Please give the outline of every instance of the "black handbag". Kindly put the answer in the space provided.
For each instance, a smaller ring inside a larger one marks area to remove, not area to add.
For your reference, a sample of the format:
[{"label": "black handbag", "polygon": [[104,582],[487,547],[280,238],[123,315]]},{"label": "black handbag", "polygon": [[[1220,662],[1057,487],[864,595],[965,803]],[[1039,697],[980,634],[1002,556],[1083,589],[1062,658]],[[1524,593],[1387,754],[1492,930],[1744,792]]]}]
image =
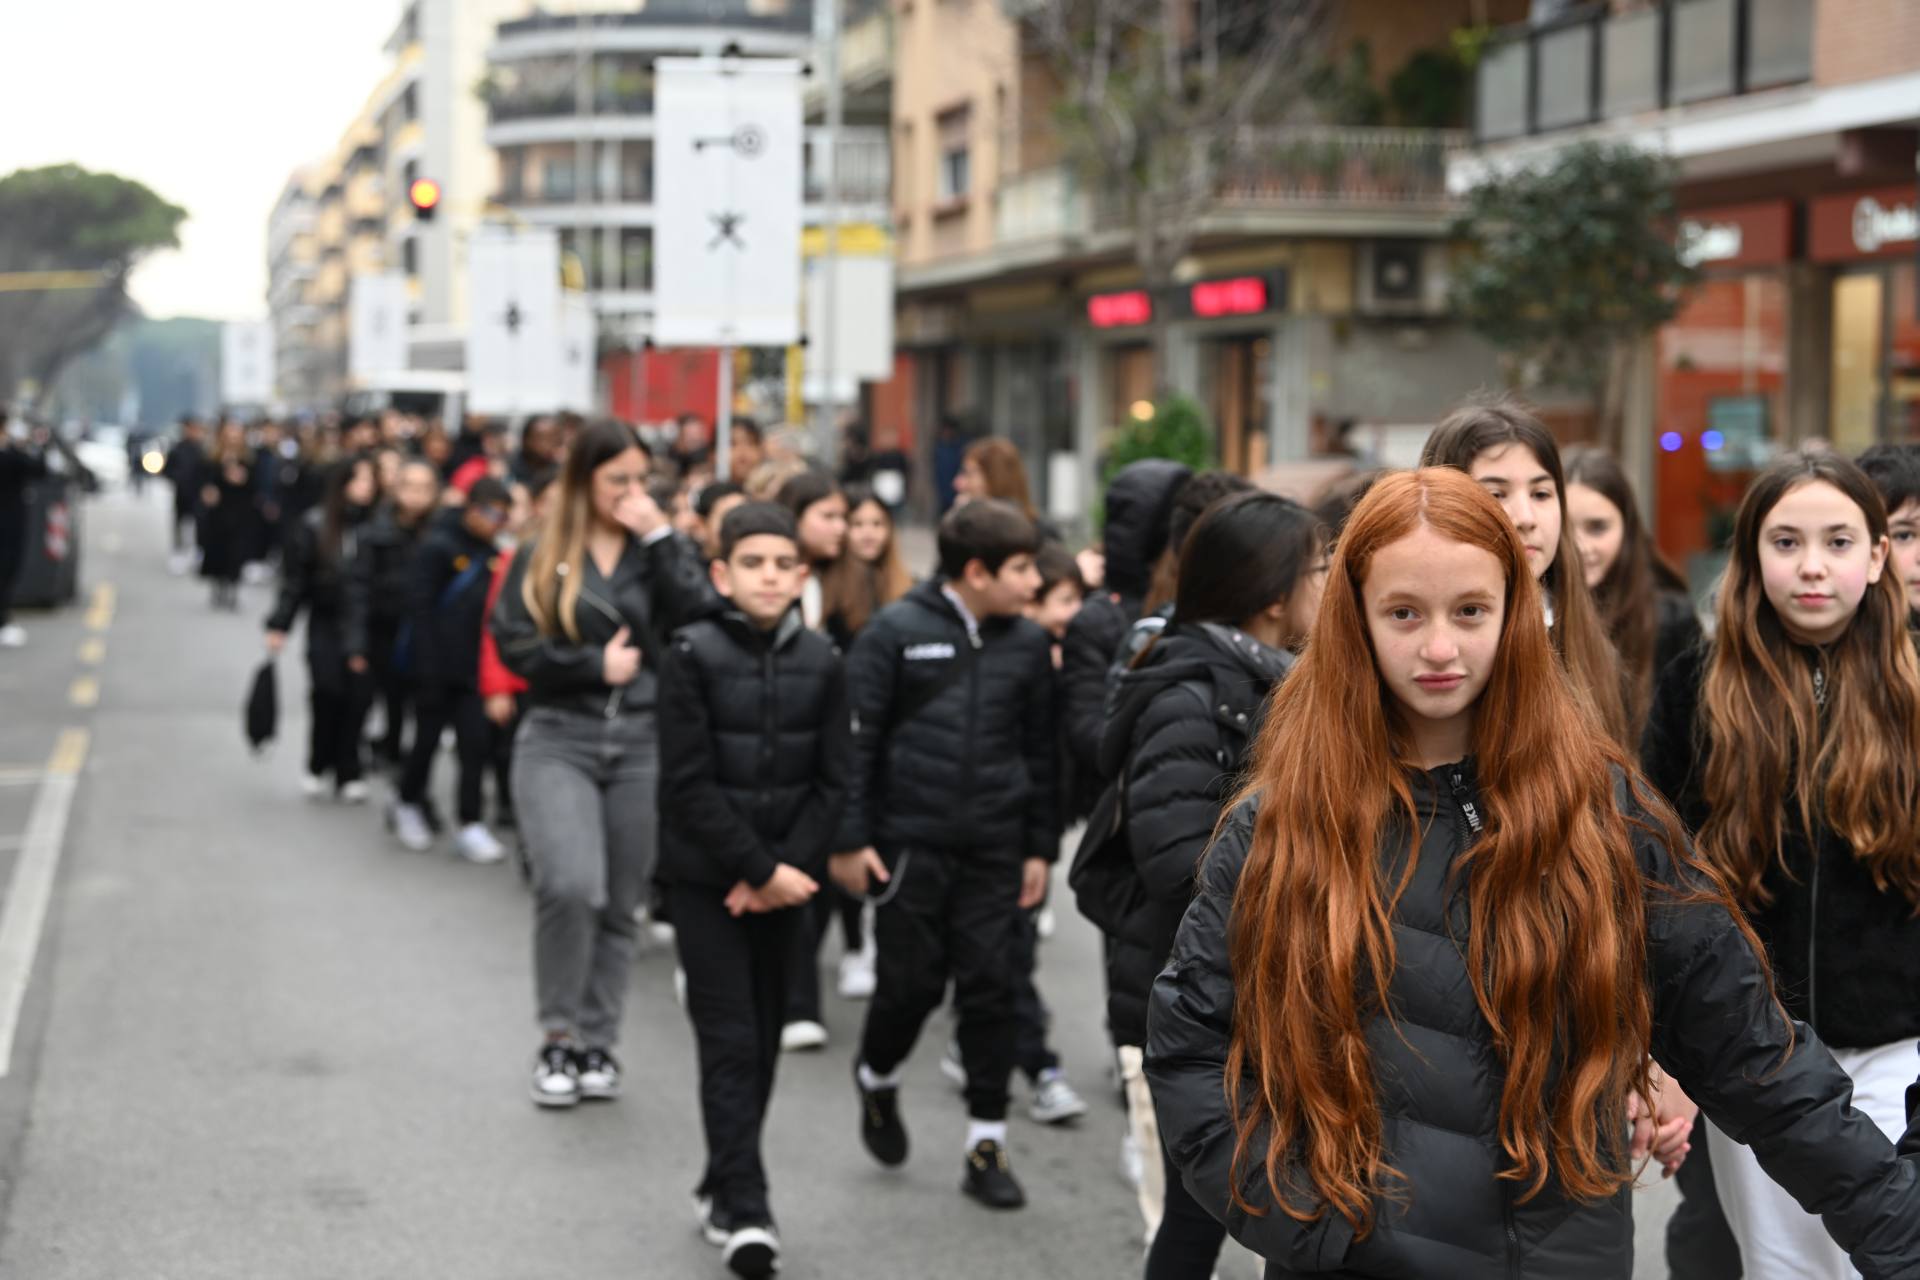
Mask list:
[{"label": "black handbag", "polygon": [[259,666],[251,683],[251,688],[243,709],[244,731],[252,750],[257,753],[275,736],[277,727],[277,684],[275,663],[269,658]]}]

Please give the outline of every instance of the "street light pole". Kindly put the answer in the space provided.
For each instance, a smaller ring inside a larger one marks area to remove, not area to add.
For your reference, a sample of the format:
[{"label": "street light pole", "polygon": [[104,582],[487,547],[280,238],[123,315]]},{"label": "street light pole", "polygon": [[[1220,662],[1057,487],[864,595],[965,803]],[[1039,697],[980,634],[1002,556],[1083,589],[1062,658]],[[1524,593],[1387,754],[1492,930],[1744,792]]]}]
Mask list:
[{"label": "street light pole", "polygon": [[838,159],[844,112],[841,76],[841,29],[839,0],[822,0],[817,9],[824,15],[824,31],[819,38],[826,75],[826,123],[822,174],[824,181],[824,251],[819,261],[818,284],[822,290],[821,333],[811,335],[819,350],[820,395],[816,411],[815,433],[817,457],[831,468],[837,461],[836,421],[837,417],[837,264],[841,210],[841,192]]}]

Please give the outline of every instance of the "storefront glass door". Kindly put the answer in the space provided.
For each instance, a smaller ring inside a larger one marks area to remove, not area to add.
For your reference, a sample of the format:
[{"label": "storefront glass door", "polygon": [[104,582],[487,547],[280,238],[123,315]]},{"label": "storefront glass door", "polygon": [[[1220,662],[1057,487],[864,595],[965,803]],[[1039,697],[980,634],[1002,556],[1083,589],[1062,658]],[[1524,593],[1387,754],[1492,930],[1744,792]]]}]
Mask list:
[{"label": "storefront glass door", "polygon": [[1885,303],[1883,278],[1878,272],[1837,276],[1833,287],[1830,409],[1827,436],[1836,449],[1852,456],[1879,440],[1880,376],[1883,314]]}]

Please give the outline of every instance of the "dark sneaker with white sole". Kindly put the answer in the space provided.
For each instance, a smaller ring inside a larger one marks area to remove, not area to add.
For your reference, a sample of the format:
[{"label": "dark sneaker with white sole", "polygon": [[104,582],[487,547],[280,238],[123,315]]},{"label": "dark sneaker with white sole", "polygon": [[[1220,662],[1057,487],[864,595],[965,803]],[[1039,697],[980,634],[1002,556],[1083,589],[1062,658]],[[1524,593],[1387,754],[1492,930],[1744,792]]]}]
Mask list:
[{"label": "dark sneaker with white sole", "polygon": [[1004,1147],[991,1138],[977,1143],[967,1156],[962,1190],[969,1197],[990,1208],[1004,1210],[1019,1209],[1026,1204],[1025,1193],[1011,1173]]},{"label": "dark sneaker with white sole", "polygon": [[861,1139],[867,1150],[881,1164],[888,1167],[897,1167],[905,1163],[909,1153],[909,1140],[899,1113],[898,1087],[867,1088],[861,1083],[856,1063],[855,1082],[862,1104]]},{"label": "dark sneaker with white sole", "polygon": [[609,1050],[590,1048],[578,1054],[575,1059],[581,1100],[610,1100],[619,1097],[621,1089],[621,1067]]},{"label": "dark sneaker with white sole", "polygon": [[548,1042],[541,1050],[533,1066],[530,1092],[535,1104],[544,1108],[567,1108],[577,1105],[581,1097],[580,1079],[574,1049],[562,1042]]},{"label": "dark sneaker with white sole", "polygon": [[771,1223],[738,1225],[728,1235],[723,1246],[723,1263],[737,1276],[755,1280],[777,1274],[780,1266],[780,1243]]}]

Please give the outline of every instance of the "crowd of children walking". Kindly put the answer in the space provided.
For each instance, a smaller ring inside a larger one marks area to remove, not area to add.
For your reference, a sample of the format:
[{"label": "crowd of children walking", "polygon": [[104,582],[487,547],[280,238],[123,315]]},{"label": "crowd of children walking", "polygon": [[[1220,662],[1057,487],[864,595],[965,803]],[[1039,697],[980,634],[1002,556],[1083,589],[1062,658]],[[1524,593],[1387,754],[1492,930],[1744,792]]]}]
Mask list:
[{"label": "crowd of children walking", "polygon": [[[769,1276],[782,1264],[771,1182],[761,1140],[781,1053],[825,1046],[818,957],[840,935],[839,992],[867,1005],[850,1057],[852,1126],[879,1165],[906,1164],[934,1102],[905,1097],[902,1067],[950,997],[958,1030],[942,1062],[964,1093],[965,1125],[931,1142],[974,1202],[1002,1211],[1026,1204],[1006,1126],[1020,1075],[1037,1120],[1065,1123],[1087,1111],[1054,1052],[1034,969],[1055,883],[1105,935],[1107,1026],[1126,1099],[1149,1280],[1208,1280],[1229,1234],[1265,1258],[1269,1276],[1626,1278],[1632,1271],[1631,1185],[1650,1161],[1683,1188],[1667,1247],[1677,1277],[1920,1276],[1920,775],[1920,448],[1786,453],[1746,493],[1705,629],[1686,581],[1656,550],[1622,469],[1602,452],[1562,451],[1527,407],[1504,397],[1463,405],[1432,432],[1417,470],[1350,475],[1307,506],[1230,476],[1150,459],[1112,478],[1100,550],[1073,555],[1033,508],[1016,451],[982,440],[963,455],[931,567],[905,563],[894,522],[903,486],[844,483],[741,428],[722,476],[697,421],[654,449],[625,425],[538,420],[516,452],[483,431],[461,458],[385,438],[385,423],[347,426],[335,458],[272,488],[312,499],[277,508],[281,592],[266,627],[275,652],[304,613],[311,692],[308,793],[364,802],[363,741],[398,771],[388,824],[409,849],[435,842],[430,776],[447,730],[458,749],[454,849],[476,863],[506,856],[495,828],[514,826],[534,898],[535,1103],[557,1108],[620,1095],[619,1031],[642,908],[671,923],[697,1048],[706,1161],[693,1180],[699,1227],[736,1275]],[[187,478],[221,604],[239,575],[207,514],[248,508],[247,440],[224,428]],[[1065,831],[1085,819],[1070,871],[1056,875]]]}]

